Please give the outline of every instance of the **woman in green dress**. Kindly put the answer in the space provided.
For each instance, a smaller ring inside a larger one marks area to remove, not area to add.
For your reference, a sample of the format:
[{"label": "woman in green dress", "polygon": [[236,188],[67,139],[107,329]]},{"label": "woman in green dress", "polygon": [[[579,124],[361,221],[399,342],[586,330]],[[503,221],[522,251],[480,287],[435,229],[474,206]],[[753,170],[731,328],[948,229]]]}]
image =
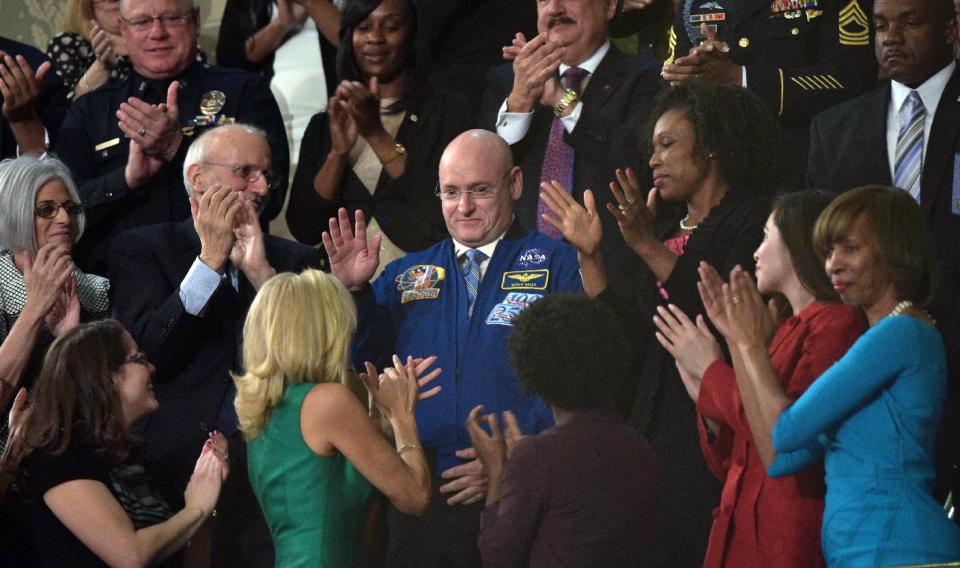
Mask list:
[{"label": "woman in green dress", "polygon": [[437,394],[439,387],[420,392],[420,388],[439,374],[439,368],[419,378],[435,359],[401,361],[394,357],[395,366],[378,375],[370,362],[361,378],[368,391],[371,411],[376,409],[393,432],[395,450],[381,434],[371,416],[344,383],[349,371],[348,352],[356,324],[355,306],[349,292],[336,279],[313,269],[300,274],[279,274],[264,285],[251,306],[244,326],[244,375],[236,378],[237,391],[236,406],[242,432],[248,443],[249,478],[274,538],[277,568],[325,566],[363,566],[366,554],[362,543],[368,508],[375,487],[405,514],[421,514],[427,507],[430,496],[430,473],[417,433],[414,410],[417,400]]}]

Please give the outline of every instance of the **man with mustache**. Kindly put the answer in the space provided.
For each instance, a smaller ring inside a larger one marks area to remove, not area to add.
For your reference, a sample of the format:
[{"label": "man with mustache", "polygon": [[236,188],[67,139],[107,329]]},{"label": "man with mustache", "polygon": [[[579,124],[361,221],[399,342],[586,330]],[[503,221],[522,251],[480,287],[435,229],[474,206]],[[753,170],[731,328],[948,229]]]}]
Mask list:
[{"label": "man with mustache", "polygon": [[960,303],[960,132],[960,71],[953,55],[959,32],[952,0],[877,0],[874,5],[875,45],[876,59],[891,82],[875,90],[816,115],[811,126],[811,153],[807,172],[809,187],[838,193],[867,184],[895,185],[910,193],[920,204],[937,247],[944,286],[941,295],[945,310],[934,314],[947,346],[948,370],[952,392],[942,421],[938,465],[938,496],[943,497],[949,477],[956,486],[960,462],[960,426],[958,420],[960,377],[960,326],[955,313]]},{"label": "man with mustache", "polygon": [[[513,61],[494,68],[489,75],[481,109],[481,127],[495,131],[509,143],[524,178],[523,192],[515,208],[516,217],[525,227],[559,239],[560,234],[540,217],[547,211],[539,196],[542,181],[559,181],[582,205],[584,189],[592,189],[599,209],[616,202],[608,186],[617,168],[634,168],[640,181],[649,177],[646,161],[640,152],[641,132],[659,89],[659,65],[652,60],[629,57],[618,51],[608,40],[608,27],[617,10],[617,0],[545,0],[536,2],[538,35],[528,41],[521,33],[504,49],[504,57]],[[629,306],[637,303],[629,298],[640,274],[635,254],[625,244],[611,216],[604,222],[603,255],[617,269],[610,273],[610,287]]]},{"label": "man with mustache", "polygon": [[147,448],[151,453],[157,482],[171,506],[182,501],[182,490],[193,468],[193,459],[213,429],[227,435],[234,469],[222,492],[214,534],[214,566],[272,565],[273,553],[269,534],[246,477],[245,446],[237,429],[231,373],[241,370],[241,334],[246,313],[260,285],[279,271],[297,271],[322,264],[317,249],[262,233],[257,217],[276,183],[271,168],[271,152],[265,132],[251,125],[231,124],[206,131],[192,144],[184,160],[183,181],[189,195],[190,219],[135,229],[116,236],[108,256],[116,317],[124,324],[157,368],[154,386],[161,409],[151,417],[145,429]]}]

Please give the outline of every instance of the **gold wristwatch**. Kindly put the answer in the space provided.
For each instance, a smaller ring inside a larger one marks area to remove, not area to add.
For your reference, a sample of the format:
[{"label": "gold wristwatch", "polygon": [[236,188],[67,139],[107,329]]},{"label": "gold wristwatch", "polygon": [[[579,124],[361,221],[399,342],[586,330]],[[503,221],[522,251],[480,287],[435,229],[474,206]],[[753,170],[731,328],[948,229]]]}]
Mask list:
[{"label": "gold wristwatch", "polygon": [[406,149],[401,143],[397,143],[394,148],[390,155],[383,159],[381,163],[385,165],[393,161],[401,156],[406,154]]},{"label": "gold wristwatch", "polygon": [[576,92],[568,89],[554,108],[554,113],[556,117],[561,117],[569,106],[578,100],[578,96]]}]

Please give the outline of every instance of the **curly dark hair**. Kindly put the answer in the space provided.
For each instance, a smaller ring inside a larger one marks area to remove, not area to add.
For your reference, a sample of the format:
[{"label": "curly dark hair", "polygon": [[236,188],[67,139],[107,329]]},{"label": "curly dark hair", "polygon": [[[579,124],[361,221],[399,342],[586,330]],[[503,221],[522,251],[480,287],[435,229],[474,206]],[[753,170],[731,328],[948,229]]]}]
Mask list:
[{"label": "curly dark hair", "polygon": [[771,112],[757,96],[742,87],[712,85],[697,81],[691,81],[672,88],[658,103],[645,128],[641,151],[648,157],[652,154],[651,142],[655,126],[660,117],[671,111],[682,111],[691,123],[695,134],[694,148],[701,153],[713,155],[720,175],[729,186],[729,192],[753,195],[773,195],[787,188],[789,174],[788,149],[779,124]]},{"label": "curly dark hair", "polygon": [[508,340],[511,364],[524,390],[538,396],[550,405],[569,410],[586,410],[598,408],[611,408],[623,379],[630,370],[629,346],[625,340],[612,310],[597,300],[570,294],[553,294],[537,301],[513,320],[513,330]]}]

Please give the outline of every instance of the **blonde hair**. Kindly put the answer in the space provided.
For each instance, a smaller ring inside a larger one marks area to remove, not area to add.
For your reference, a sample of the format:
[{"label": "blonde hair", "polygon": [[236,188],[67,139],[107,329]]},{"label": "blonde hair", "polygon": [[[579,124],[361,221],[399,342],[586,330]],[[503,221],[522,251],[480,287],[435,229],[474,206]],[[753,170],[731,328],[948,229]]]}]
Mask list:
[{"label": "blonde hair", "polygon": [[240,429],[247,441],[255,439],[264,429],[271,410],[282,401],[285,386],[304,383],[340,382],[345,385],[349,368],[349,345],[358,321],[352,296],[337,279],[317,270],[307,270],[300,274],[282,273],[269,280],[261,289],[254,300],[246,318],[243,333],[243,359],[245,374],[234,378],[237,390],[235,403]]},{"label": "blonde hair", "polygon": [[68,0],[66,10],[64,25],[64,31],[71,32],[80,35],[89,40],[91,28],[89,21],[94,18],[94,14],[92,4],[92,0]]}]

